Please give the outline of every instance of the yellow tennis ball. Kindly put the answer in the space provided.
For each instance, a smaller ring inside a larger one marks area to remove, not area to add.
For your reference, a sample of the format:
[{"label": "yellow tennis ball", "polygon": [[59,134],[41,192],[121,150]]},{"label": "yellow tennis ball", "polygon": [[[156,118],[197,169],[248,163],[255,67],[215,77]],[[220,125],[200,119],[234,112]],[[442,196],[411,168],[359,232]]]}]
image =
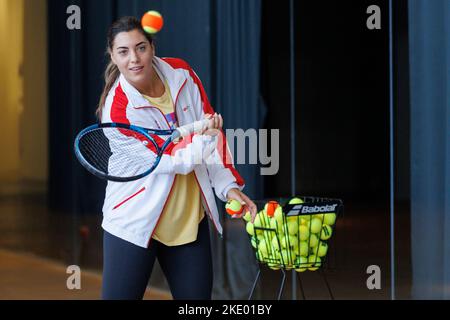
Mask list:
[{"label": "yellow tennis ball", "polygon": [[311,248],[311,252],[313,255],[317,255],[318,257],[322,257],[326,256],[328,248],[328,244],[326,242],[320,241],[318,246]]},{"label": "yellow tennis ball", "polygon": [[289,235],[290,236],[285,236],[281,239],[281,243],[282,247],[287,249],[292,248],[293,248],[295,252],[296,247],[298,247],[298,242],[297,237]]},{"label": "yellow tennis ball", "polygon": [[311,222],[310,229],[311,233],[316,233],[320,232],[322,225],[322,221],[319,219],[315,217],[311,220]]},{"label": "yellow tennis ball", "polygon": [[289,248],[288,238],[285,236],[284,235],[281,239],[281,245],[283,249],[288,248]]},{"label": "yellow tennis ball", "polygon": [[281,206],[279,206],[275,209],[274,216],[274,217],[277,223],[281,226],[283,223],[284,217],[283,219],[284,214]]},{"label": "yellow tennis ball", "polygon": [[269,225],[271,229],[278,230],[278,231],[281,230],[281,225],[277,223],[278,222],[274,219],[270,219]]},{"label": "yellow tennis ball", "polygon": [[321,258],[315,255],[312,255],[308,257],[308,262],[312,265],[307,269],[311,271],[316,271],[321,265]]},{"label": "yellow tennis ball", "polygon": [[257,214],[253,223],[255,227],[262,227],[261,218],[259,214],[258,215]]},{"label": "yellow tennis ball", "polygon": [[300,256],[297,261],[297,264],[300,266],[294,270],[298,272],[303,272],[307,270],[307,268],[310,264],[308,262],[308,258],[301,256]]},{"label": "yellow tennis ball", "polygon": [[312,216],[319,219],[322,221],[323,221],[324,215],[325,214],[316,214]]},{"label": "yellow tennis ball", "polygon": [[272,240],[272,247],[275,251],[279,251],[281,250],[280,245],[280,244],[277,237],[273,237]]},{"label": "yellow tennis ball", "polygon": [[324,224],[322,227],[320,237],[321,240],[328,240],[332,235],[332,228],[328,225]]},{"label": "yellow tennis ball", "polygon": [[248,222],[251,221],[251,215],[249,211],[247,211],[243,217],[244,220]]},{"label": "yellow tennis ball", "polygon": [[259,241],[258,249],[261,251],[264,256],[268,256],[268,246],[265,240],[266,239],[263,239]]},{"label": "yellow tennis ball", "polygon": [[242,213],[243,208],[241,204],[237,200],[233,199],[229,199],[231,200],[228,200],[225,206],[226,212],[230,215],[238,214]]},{"label": "yellow tennis ball", "polygon": [[255,235],[254,224],[250,222],[247,222],[246,227],[246,229],[247,233],[251,235],[252,236],[254,236]]},{"label": "yellow tennis ball", "polygon": [[253,236],[252,235],[251,241],[251,245],[255,248],[257,248],[257,241],[255,237]]},{"label": "yellow tennis ball", "polygon": [[300,218],[300,223],[304,225],[306,225],[310,222],[311,218],[311,215],[301,215]]},{"label": "yellow tennis ball", "polygon": [[147,12],[143,15],[141,19],[141,23],[143,28],[147,33],[154,34],[158,32],[162,29],[164,22],[162,15],[158,12],[153,10]]},{"label": "yellow tennis ball", "polygon": [[289,204],[300,204],[305,202],[301,199],[297,197],[292,198],[289,202]]},{"label": "yellow tennis ball", "polygon": [[329,213],[324,215],[323,223],[328,225],[330,226],[334,225],[334,224],[336,220],[336,214],[334,213]]},{"label": "yellow tennis ball", "polygon": [[281,255],[280,251],[277,250],[273,250],[270,256],[269,257],[274,261],[279,264],[281,263]]},{"label": "yellow tennis ball", "polygon": [[309,229],[308,227],[304,225],[300,225],[299,228],[299,237],[301,241],[304,241],[308,239],[309,237]]},{"label": "yellow tennis ball", "polygon": [[267,266],[273,270],[279,270],[280,268],[278,264],[276,263],[268,263]]},{"label": "yellow tennis ball", "polygon": [[282,251],[281,249],[281,253],[283,264],[286,266],[291,266],[293,262],[293,255],[291,251],[287,249],[283,249]]},{"label": "yellow tennis ball", "polygon": [[309,249],[308,244],[306,241],[300,241],[299,248],[299,255],[302,256],[307,256],[308,254]]},{"label": "yellow tennis ball", "polygon": [[289,222],[289,219],[287,223],[288,233],[291,235],[296,235],[298,232],[298,224],[296,220],[291,219]]},{"label": "yellow tennis ball", "polygon": [[289,236],[289,242],[291,247],[295,249],[297,246],[298,248],[298,238],[296,236],[290,235]]},{"label": "yellow tennis ball", "polygon": [[316,236],[318,235],[312,234],[311,234],[309,238],[309,247],[316,247],[318,245],[319,241],[318,237]]}]

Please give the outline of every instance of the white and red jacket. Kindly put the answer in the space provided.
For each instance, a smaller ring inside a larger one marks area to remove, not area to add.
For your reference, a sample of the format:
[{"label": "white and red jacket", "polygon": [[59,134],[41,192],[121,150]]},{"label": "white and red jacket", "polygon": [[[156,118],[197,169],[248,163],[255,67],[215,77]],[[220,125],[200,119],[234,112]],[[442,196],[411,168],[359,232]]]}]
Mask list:
[{"label": "white and red jacket", "polygon": [[[222,234],[218,211],[213,190],[219,199],[226,201],[226,194],[232,188],[244,189],[244,181],[234,167],[225,138],[221,140],[223,145],[214,152],[219,161],[214,164],[180,161],[184,156],[195,153],[202,143],[200,134],[178,144],[164,154],[156,170],[149,175],[139,180],[124,183],[108,181],[103,208],[103,229],[112,234],[125,240],[142,247],[148,247],[153,234],[170,194],[176,178],[176,174],[187,174],[193,170],[201,192],[201,198],[203,206],[207,214],[213,222],[217,231]],[[184,60],[172,58],[162,58],[154,57],[153,64],[162,78],[167,80],[172,97],[179,126],[203,119],[204,113],[214,114],[201,82],[196,74]],[[121,74],[108,94],[102,113],[102,122],[116,122],[157,129],[171,129],[163,113],[156,107],[149,105],[149,101],[142,96]]]}]

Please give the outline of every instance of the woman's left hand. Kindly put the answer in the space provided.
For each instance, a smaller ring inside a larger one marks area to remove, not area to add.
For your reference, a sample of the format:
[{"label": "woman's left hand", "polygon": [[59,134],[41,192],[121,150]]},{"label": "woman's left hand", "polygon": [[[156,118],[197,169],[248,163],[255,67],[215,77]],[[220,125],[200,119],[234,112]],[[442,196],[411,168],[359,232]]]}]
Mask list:
[{"label": "woman's left hand", "polygon": [[223,119],[221,115],[216,113],[213,115],[209,114],[205,114],[204,117],[205,118],[210,120],[208,124],[200,134],[215,135],[217,134],[217,130],[221,130],[223,125]]},{"label": "woman's left hand", "polygon": [[232,215],[232,218],[240,218],[244,216],[246,212],[250,211],[251,217],[251,222],[253,223],[257,213],[257,208],[253,201],[237,188],[233,188],[228,191],[227,196],[227,200],[231,200],[232,199],[236,200],[243,205],[243,209],[241,214],[238,214]]}]

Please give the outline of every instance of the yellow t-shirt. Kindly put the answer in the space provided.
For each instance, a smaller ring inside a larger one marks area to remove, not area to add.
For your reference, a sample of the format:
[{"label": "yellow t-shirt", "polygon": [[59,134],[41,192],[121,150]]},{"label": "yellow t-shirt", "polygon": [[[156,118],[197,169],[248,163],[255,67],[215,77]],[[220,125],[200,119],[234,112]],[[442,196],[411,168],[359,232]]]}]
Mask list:
[{"label": "yellow t-shirt", "polygon": [[[204,211],[202,207],[200,195],[200,190],[193,171],[187,175],[176,175],[174,184],[155,231],[152,238],[168,246],[172,246],[184,244],[197,240],[198,224],[204,216]],[[143,95],[153,106],[157,107],[162,111],[172,129],[177,126],[176,115],[174,109],[174,105],[167,82],[164,80],[165,92],[161,97],[156,98]]]}]

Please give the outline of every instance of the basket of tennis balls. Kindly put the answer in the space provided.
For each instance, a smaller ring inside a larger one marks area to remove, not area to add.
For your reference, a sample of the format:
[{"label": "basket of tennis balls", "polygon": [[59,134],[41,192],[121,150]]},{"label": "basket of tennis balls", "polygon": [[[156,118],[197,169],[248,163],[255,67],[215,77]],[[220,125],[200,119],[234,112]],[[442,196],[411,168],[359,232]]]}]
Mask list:
[{"label": "basket of tennis balls", "polygon": [[[330,239],[332,239],[337,218],[343,209],[342,200],[314,197],[295,197],[290,199],[282,199],[263,201],[256,201],[259,211],[252,224],[249,211],[243,217],[246,224],[246,230],[249,235],[251,244],[254,249],[258,262],[265,265],[274,270],[284,269],[289,270],[293,269],[298,272],[315,271],[322,267],[326,258]],[[232,201],[227,202],[226,209],[229,214],[240,213],[240,203]]]}]

